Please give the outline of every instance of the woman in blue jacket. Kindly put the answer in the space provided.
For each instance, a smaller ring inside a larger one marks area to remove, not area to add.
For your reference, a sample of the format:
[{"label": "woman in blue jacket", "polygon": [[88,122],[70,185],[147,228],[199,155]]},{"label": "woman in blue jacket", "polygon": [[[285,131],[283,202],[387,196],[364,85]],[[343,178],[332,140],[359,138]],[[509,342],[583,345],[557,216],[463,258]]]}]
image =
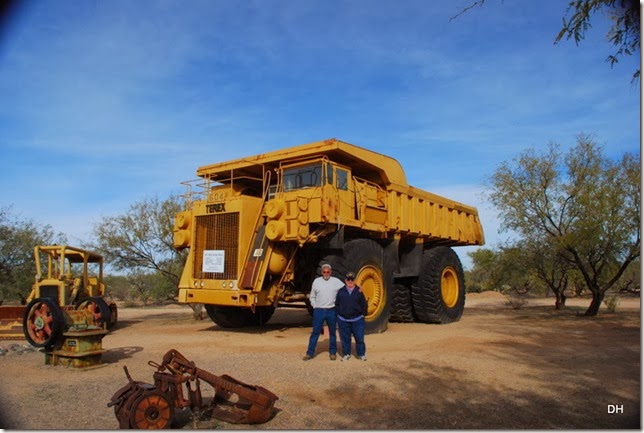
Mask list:
[{"label": "woman in blue jacket", "polygon": [[352,335],[355,340],[356,354],[359,359],[366,361],[366,347],[364,339],[365,329],[365,317],[368,307],[366,299],[359,286],[355,285],[355,274],[349,271],[345,278],[345,285],[338,291],[335,302],[339,331],[343,353],[342,361],[348,361],[351,357],[351,339]]}]

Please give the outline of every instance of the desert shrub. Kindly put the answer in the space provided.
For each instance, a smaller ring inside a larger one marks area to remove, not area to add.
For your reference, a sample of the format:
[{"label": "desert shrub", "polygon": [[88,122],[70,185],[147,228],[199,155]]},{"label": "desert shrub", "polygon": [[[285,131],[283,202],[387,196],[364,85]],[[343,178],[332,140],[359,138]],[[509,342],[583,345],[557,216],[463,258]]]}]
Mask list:
[{"label": "desert shrub", "polygon": [[131,299],[123,302],[122,307],[125,308],[135,308],[140,306],[139,303],[132,299]]},{"label": "desert shrub", "polygon": [[506,295],[506,305],[507,305],[514,309],[519,309],[528,304],[528,300],[520,296],[512,295]]},{"label": "desert shrub", "polygon": [[619,300],[617,296],[615,295],[609,295],[611,296],[606,296],[603,302],[606,306],[607,310],[612,313],[616,311],[619,304]]},{"label": "desert shrub", "polygon": [[466,292],[469,293],[481,293],[482,291],[482,287],[478,284],[471,284],[466,287]]}]

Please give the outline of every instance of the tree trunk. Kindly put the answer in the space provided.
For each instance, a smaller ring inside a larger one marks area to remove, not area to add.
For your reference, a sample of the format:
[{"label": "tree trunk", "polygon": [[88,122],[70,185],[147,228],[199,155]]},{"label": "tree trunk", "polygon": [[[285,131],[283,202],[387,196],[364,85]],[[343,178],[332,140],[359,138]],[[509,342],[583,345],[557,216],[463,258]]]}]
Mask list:
[{"label": "tree trunk", "polygon": [[587,316],[596,316],[601,306],[602,302],[604,298],[604,293],[600,291],[593,291],[593,295],[591,303],[584,315]]},{"label": "tree trunk", "polygon": [[190,303],[188,304],[193,311],[193,316],[195,320],[203,320],[205,316],[204,305],[205,304],[199,303]]},{"label": "tree trunk", "polygon": [[557,310],[559,310],[565,307],[566,299],[565,293],[556,291],[557,292],[554,292],[556,297],[555,308]]}]

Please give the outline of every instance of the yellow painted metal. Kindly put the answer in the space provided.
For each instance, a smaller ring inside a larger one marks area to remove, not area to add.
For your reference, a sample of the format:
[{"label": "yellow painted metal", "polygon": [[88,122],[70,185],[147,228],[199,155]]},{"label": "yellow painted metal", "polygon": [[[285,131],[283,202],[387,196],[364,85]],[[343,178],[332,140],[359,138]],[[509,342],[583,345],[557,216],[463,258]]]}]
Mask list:
[{"label": "yellow painted metal", "polygon": [[54,350],[49,350],[45,352],[45,364],[52,365],[59,365],[77,368],[85,368],[101,364],[102,354],[106,352],[102,347],[102,339],[109,332],[106,330],[99,329],[97,330],[69,331],[64,333],[60,347]]},{"label": "yellow painted metal", "polygon": [[[32,299],[55,295],[59,306],[69,305],[73,300],[93,296],[104,296],[103,273],[103,257],[99,254],[76,247],[65,245],[51,245],[47,246],[35,246],[34,251],[36,266],[36,281],[27,300],[29,303]],[[82,265],[80,278],[73,275],[71,266],[75,264]],[[94,276],[90,271],[89,266],[95,265]]]},{"label": "yellow painted metal", "polygon": [[192,289],[180,288],[178,299],[179,303],[200,303],[216,305],[220,305],[242,307],[251,307],[255,305],[267,305],[262,303],[266,301],[265,296],[263,291],[261,297],[249,290],[235,290],[215,289],[211,290],[203,289]]},{"label": "yellow painted metal", "polygon": [[[330,139],[199,167],[196,172],[200,180],[185,183],[188,187],[186,210],[175,216],[174,245],[178,249],[191,248],[180,282],[180,302],[197,302],[215,305],[242,306],[271,305],[276,299],[272,296],[263,296],[269,290],[275,293],[276,278],[267,285],[266,275],[279,276],[279,284],[286,284],[296,279],[293,261],[273,250],[283,247],[297,255],[300,248],[344,227],[368,237],[384,239],[416,238],[416,242],[447,246],[484,245],[484,235],[476,208],[409,185],[400,163],[391,157],[335,139]],[[378,279],[365,272],[365,283],[372,292],[370,314],[377,315],[385,301],[383,277]],[[223,260],[221,268],[209,267],[204,254]],[[451,304],[457,305],[451,290],[445,289]],[[218,285],[233,280],[233,287]]]},{"label": "yellow painted metal", "polygon": [[[355,199],[338,201],[336,192],[330,193],[331,186],[306,190],[299,190],[293,194],[285,192],[276,199],[267,202],[265,208],[266,215],[272,219],[278,219],[286,207],[288,216],[282,220],[289,221],[276,232],[286,231],[275,239],[294,240],[303,238],[300,232],[300,225],[293,222],[300,215],[289,208],[291,201],[305,198],[315,210],[306,212],[309,222],[327,221],[362,226],[371,230],[417,234],[421,236],[450,240],[453,246],[472,245],[484,245],[484,237],[476,208],[408,185],[404,172],[399,162],[392,158],[336,139],[330,139],[225,162],[202,166],[197,169],[197,175],[212,181],[231,179],[231,173],[240,178],[244,177],[261,179],[264,172],[287,167],[286,161],[301,161],[318,157],[332,162],[351,171],[349,191],[356,190]],[[356,200],[359,206],[357,218],[351,206]]]},{"label": "yellow painted metal", "polygon": [[285,161],[296,161],[316,155],[324,155],[330,160],[352,168],[359,168],[359,173],[364,171],[365,179],[373,178],[370,172],[381,178],[382,183],[403,187],[407,186],[406,176],[399,162],[392,158],[336,139],[329,139],[322,141],[309,143],[284,149],[224,162],[199,167],[196,172],[199,177],[215,179],[229,176],[232,170],[241,171],[255,177],[261,177],[263,166],[271,168],[276,166]]},{"label": "yellow painted metal", "polygon": [[268,264],[268,270],[271,274],[276,275],[281,275],[287,268],[288,262],[288,258],[286,252],[278,248],[274,248],[271,253]]},{"label": "yellow painted metal", "polygon": [[459,284],[458,273],[454,268],[450,267],[446,267],[443,271],[441,278],[441,291],[442,299],[445,305],[450,308],[454,307],[457,303],[459,299]]},{"label": "yellow painted metal", "polygon": [[22,324],[22,320],[26,306],[0,306],[0,339],[24,339]]},{"label": "yellow painted metal", "polygon": [[[73,305],[74,301],[87,297],[104,296],[105,288],[103,282],[103,258],[100,254],[77,247],[66,245],[42,245],[34,247],[34,255],[36,267],[36,276],[29,295],[26,299],[26,304],[36,298],[47,297],[53,299],[55,303],[62,307]],[[0,339],[23,339],[22,321],[25,308],[13,306],[0,306]],[[80,270],[71,268],[75,265],[80,266]]]},{"label": "yellow painted metal", "polygon": [[381,270],[374,266],[369,265],[360,269],[356,276],[356,283],[361,289],[368,301],[368,310],[365,319],[369,320],[373,317],[377,317],[386,306],[385,285],[384,279]]},{"label": "yellow painted metal", "polygon": [[406,192],[396,191],[389,191],[387,207],[389,228],[397,232],[411,233],[432,238],[449,240],[449,246],[484,245],[484,237],[482,228],[476,208],[415,188],[409,187]]}]

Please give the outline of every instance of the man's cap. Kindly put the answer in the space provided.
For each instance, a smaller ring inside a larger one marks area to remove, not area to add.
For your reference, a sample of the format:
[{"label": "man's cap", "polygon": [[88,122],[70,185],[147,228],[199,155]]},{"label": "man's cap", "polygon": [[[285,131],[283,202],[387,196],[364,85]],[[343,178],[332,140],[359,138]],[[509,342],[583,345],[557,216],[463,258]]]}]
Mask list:
[{"label": "man's cap", "polygon": [[355,279],[355,274],[352,272],[348,272],[345,277],[347,279]]}]

